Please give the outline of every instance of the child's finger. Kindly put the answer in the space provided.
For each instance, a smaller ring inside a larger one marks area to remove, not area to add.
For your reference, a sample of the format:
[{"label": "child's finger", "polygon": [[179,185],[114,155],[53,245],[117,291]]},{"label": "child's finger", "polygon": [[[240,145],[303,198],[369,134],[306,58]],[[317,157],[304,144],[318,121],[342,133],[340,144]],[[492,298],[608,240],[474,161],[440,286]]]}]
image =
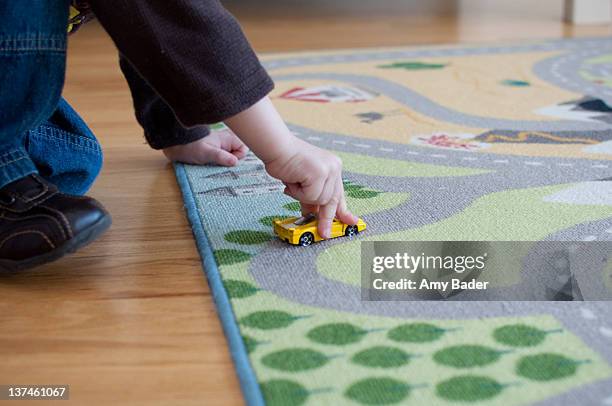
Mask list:
[{"label": "child's finger", "polygon": [[339,201],[335,194],[328,203],[319,207],[318,230],[319,234],[324,238],[331,238],[331,227],[334,217],[336,213]]},{"label": "child's finger", "polygon": [[337,208],[336,217],[342,222],[346,224],[352,225],[356,225],[358,221],[358,217],[351,213],[348,209],[343,185],[341,180],[339,180],[339,184],[338,188],[341,192],[339,198],[339,203]]},{"label": "child's finger", "polygon": [[238,163],[238,158],[231,153],[222,149],[218,149],[213,152],[213,160],[216,164],[224,166],[234,166]]},{"label": "child's finger", "polygon": [[234,155],[239,159],[241,159],[245,157],[249,150],[249,148],[237,137],[235,135],[232,141],[230,152]]},{"label": "child's finger", "polygon": [[249,150],[247,146],[243,144],[237,148],[232,150],[231,153],[239,159],[243,159],[247,154]]},{"label": "child's finger", "polygon": [[241,156],[241,158],[243,158],[249,153],[249,149],[247,145],[243,143],[241,147],[239,149]]}]

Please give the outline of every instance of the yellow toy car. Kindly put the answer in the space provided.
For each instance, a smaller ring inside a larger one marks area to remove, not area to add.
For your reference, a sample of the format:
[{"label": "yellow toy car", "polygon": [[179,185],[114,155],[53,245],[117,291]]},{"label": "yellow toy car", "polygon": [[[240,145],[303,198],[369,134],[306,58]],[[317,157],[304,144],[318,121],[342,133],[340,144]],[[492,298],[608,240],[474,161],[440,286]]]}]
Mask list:
[{"label": "yellow toy car", "polygon": [[[308,246],[315,242],[324,240],[317,231],[318,220],[315,214],[311,213],[302,217],[292,217],[282,220],[274,220],[273,225],[274,233],[282,240],[293,245]],[[343,223],[336,219],[332,221],[331,234],[331,238],[343,236],[353,236],[366,229],[366,225],[364,221],[359,219],[357,225],[348,225]]]}]

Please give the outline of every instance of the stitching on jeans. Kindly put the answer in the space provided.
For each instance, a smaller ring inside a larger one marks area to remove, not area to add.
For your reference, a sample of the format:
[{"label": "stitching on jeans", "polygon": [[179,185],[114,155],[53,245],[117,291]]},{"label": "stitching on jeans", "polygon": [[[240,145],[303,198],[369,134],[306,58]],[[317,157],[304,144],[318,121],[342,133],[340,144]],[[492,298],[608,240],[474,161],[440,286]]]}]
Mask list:
[{"label": "stitching on jeans", "polygon": [[10,235],[0,242],[0,250],[8,240],[20,235],[29,234],[33,234],[31,233],[37,234],[43,237],[45,241],[49,244],[52,249],[55,249],[55,245],[53,243],[46,234],[40,231],[36,230],[26,230],[18,232],[17,232]]},{"label": "stitching on jeans", "polygon": [[0,219],[2,219],[10,221],[18,221],[32,219],[39,217],[45,217],[50,219],[54,221],[61,232],[63,238],[67,240],[67,236],[61,224],[57,219],[52,216],[44,214],[39,214],[31,216],[13,218],[7,217],[5,213],[0,213]]},{"label": "stitching on jeans", "polygon": [[59,215],[62,220],[68,231],[69,238],[73,238],[74,234],[69,222],[68,221],[64,214],[60,211],[45,205],[40,205],[40,207],[44,208],[53,212],[54,212]]},{"label": "stitching on jeans", "polygon": [[62,55],[66,53],[66,49],[58,48],[32,48],[10,49],[0,49],[0,54],[7,55],[15,55],[33,53],[40,53],[42,52],[47,53],[60,54]]},{"label": "stitching on jeans", "polygon": [[[98,143],[92,139],[72,133],[64,130],[49,126],[42,125],[38,128],[43,128],[45,132],[44,136],[38,132],[34,132],[34,130],[30,130],[30,136],[36,138],[44,139],[51,138],[76,146],[80,148],[91,150],[93,152],[101,152],[102,150]],[[76,137],[82,142],[89,145],[83,145],[77,142],[71,141],[68,137]],[[56,132],[63,136],[63,137],[53,134],[53,132]]]},{"label": "stitching on jeans", "polygon": [[[39,126],[44,128],[45,132],[44,137],[50,137],[76,146],[82,148],[90,149],[96,151],[100,151],[101,149],[98,143],[94,140],[81,135],[57,128],[43,125]],[[43,135],[39,133],[33,133],[33,135],[42,139]],[[73,140],[77,139],[78,141]]]},{"label": "stitching on jeans", "polygon": [[10,161],[0,164],[0,168],[1,168],[8,165],[24,159],[27,157],[22,156],[22,157],[14,159]]},{"label": "stitching on jeans", "polygon": [[67,46],[67,42],[64,36],[46,36],[40,33],[33,35],[0,36],[0,52],[41,51],[58,51],[65,52]]}]

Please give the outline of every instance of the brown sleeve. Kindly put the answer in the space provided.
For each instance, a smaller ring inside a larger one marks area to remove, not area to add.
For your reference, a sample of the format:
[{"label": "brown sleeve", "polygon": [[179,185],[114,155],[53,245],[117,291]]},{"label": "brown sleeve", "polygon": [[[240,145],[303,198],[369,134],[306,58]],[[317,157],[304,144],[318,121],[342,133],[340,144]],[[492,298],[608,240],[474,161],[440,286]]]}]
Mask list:
[{"label": "brown sleeve", "polygon": [[274,85],[246,39],[237,21],[217,0],[91,0],[91,6],[96,16],[112,38],[121,53],[169,106],[183,125],[188,127],[219,122],[240,112],[254,104],[269,93]]},{"label": "brown sleeve", "polygon": [[129,86],[132,96],[136,119],[144,130],[144,135],[149,145],[154,149],[161,149],[177,145],[181,145],[196,141],[209,134],[209,128],[205,124],[186,128],[180,124],[171,108],[141,76],[125,58],[120,56],[120,66]]}]

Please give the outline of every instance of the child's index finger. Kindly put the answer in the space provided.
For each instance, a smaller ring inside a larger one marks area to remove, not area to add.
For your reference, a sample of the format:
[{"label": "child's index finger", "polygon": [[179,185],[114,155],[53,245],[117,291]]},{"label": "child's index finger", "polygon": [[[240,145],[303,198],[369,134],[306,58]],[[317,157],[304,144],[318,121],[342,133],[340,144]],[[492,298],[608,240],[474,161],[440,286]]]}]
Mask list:
[{"label": "child's index finger", "polygon": [[318,229],[320,236],[326,239],[331,238],[331,228],[333,220],[337,210],[337,203],[332,202],[319,208]]}]

